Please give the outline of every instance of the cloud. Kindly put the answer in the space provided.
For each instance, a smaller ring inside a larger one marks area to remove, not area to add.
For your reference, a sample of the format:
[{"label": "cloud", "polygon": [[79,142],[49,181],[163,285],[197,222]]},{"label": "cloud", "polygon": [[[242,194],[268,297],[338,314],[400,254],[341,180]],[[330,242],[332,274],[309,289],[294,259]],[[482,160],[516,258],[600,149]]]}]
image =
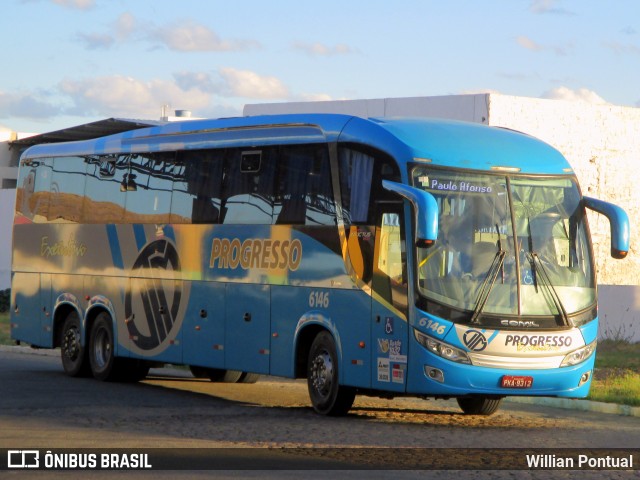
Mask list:
[{"label": "cloud", "polygon": [[91,49],[89,50],[107,49],[111,48],[115,44],[115,39],[112,35],[101,33],[77,33],[77,40],[84,44],[86,48]]},{"label": "cloud", "polygon": [[68,78],[59,83],[51,92],[25,92],[18,94],[7,94],[0,91],[0,118],[26,118],[34,120],[52,119],[58,116],[99,117],[160,118],[162,105],[171,105],[175,108],[191,110],[198,117],[232,116],[241,114],[241,102],[252,99],[304,100],[308,101],[331,100],[330,96],[323,94],[292,94],[287,86],[275,76],[262,75],[253,71],[226,67],[210,72],[183,71],[174,73],[172,78],[141,79],[122,75],[108,75],[78,79]]},{"label": "cloud", "polygon": [[243,40],[223,40],[211,29],[205,25],[199,24],[191,20],[186,20],[161,27],[150,29],[148,36],[150,40],[157,42],[165,46],[171,50],[183,52],[220,52],[245,50],[259,47],[259,43],[255,41]]},{"label": "cloud", "polygon": [[78,33],[77,37],[88,49],[107,49],[132,39],[148,42],[152,44],[154,48],[163,47],[179,52],[218,52],[241,51],[260,47],[259,42],[251,40],[227,40],[220,38],[218,34],[207,26],[190,20],[185,20],[165,25],[158,26],[151,23],[141,23],[130,12],[125,12],[114,21],[107,32]]},{"label": "cloud", "polygon": [[42,120],[50,118],[62,112],[61,108],[51,103],[36,93],[28,93],[8,94],[0,91],[0,118],[9,118],[14,117],[25,118],[33,120]]},{"label": "cloud", "polygon": [[540,51],[544,50],[544,47],[525,36],[519,36],[516,38],[516,42],[522,47],[528,50],[535,51]]},{"label": "cloud", "polygon": [[133,14],[129,12],[124,12],[119,16],[113,24],[114,32],[115,30],[115,37],[120,40],[128,39],[136,30],[137,22]]},{"label": "cloud", "polygon": [[192,110],[197,117],[209,112],[220,110],[227,113],[232,110],[238,113],[241,109],[230,106],[223,107],[214,103],[222,98],[235,99],[285,99],[290,97],[289,89],[276,77],[260,75],[256,72],[225,67],[213,73],[201,72],[179,72],[174,74],[172,79],[159,79],[143,80],[121,75],[113,75],[82,79],[66,79],[59,84],[58,88],[67,101],[66,114],[84,116],[110,116],[144,118],[159,118],[162,105],[169,104],[178,108]]},{"label": "cloud", "polygon": [[30,3],[38,1],[46,1],[62,7],[67,8],[82,10],[89,10],[95,7],[95,0],[22,0],[22,3]]},{"label": "cloud", "polygon": [[294,42],[292,45],[294,49],[302,52],[308,55],[316,57],[319,56],[325,56],[346,55],[354,53],[354,50],[346,44],[338,44],[334,46],[328,46],[318,42],[310,44],[299,42]]},{"label": "cloud", "polygon": [[584,102],[592,104],[610,104],[594,91],[585,88],[581,88],[574,90],[564,86],[561,86],[550,90],[542,94],[541,98],[571,101],[578,102]]},{"label": "cloud", "polygon": [[290,96],[289,90],[278,78],[271,76],[262,76],[252,71],[236,69],[229,67],[219,69],[219,74],[225,84],[223,91],[224,95],[255,99],[282,99]]},{"label": "cloud", "polygon": [[522,35],[516,37],[516,42],[522,47],[530,51],[537,52],[552,51],[557,55],[562,56],[567,55],[574,45],[569,44],[564,47],[561,46],[545,45],[538,43],[526,36]]},{"label": "cloud", "polygon": [[574,13],[565,9],[561,7],[557,6],[560,2],[559,0],[532,0],[530,4],[530,11],[535,14],[550,14],[571,15],[575,15]]},{"label": "cloud", "polygon": [[618,42],[605,42],[603,45],[612,51],[617,54],[627,54],[640,55],[640,46],[633,44],[622,44]]},{"label": "cloud", "polygon": [[204,92],[211,93],[216,93],[216,91],[220,90],[220,85],[215,83],[211,75],[204,72],[178,72],[173,75],[179,87],[185,90],[197,89]]},{"label": "cloud", "polygon": [[[67,8],[82,10],[87,10],[91,9],[95,7],[95,0],[43,0],[54,4],[62,7]],[[44,1],[42,0],[22,0],[22,3],[27,3],[37,1]]]},{"label": "cloud", "polygon": [[195,89],[183,89],[175,82],[158,79],[144,81],[120,75],[112,75],[92,78],[83,80],[65,80],[59,85],[60,89],[70,100],[72,104],[67,113],[88,116],[96,115],[109,116],[127,116],[149,118],[159,117],[161,106],[165,104],[178,105],[182,108],[196,111],[203,105],[208,105],[212,98],[208,93]]},{"label": "cloud", "polygon": [[78,33],[76,38],[85,45],[85,47],[92,50],[101,49],[108,49],[112,47],[117,43],[123,42],[129,39],[136,32],[137,24],[135,17],[130,12],[125,12],[118,17],[112,24],[108,33],[93,32],[89,33]]}]

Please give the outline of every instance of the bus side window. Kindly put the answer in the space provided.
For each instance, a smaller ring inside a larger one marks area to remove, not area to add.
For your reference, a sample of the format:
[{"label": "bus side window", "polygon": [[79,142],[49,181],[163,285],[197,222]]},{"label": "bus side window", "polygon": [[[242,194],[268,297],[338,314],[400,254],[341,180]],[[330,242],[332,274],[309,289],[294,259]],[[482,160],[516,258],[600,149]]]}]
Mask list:
[{"label": "bus side window", "polygon": [[339,153],[340,175],[340,183],[344,221],[348,224],[366,224],[368,219],[374,159],[374,157],[360,151],[348,148],[342,148]]},{"label": "bus side window", "polygon": [[283,147],[279,157],[276,201],[274,207],[274,217],[277,224],[320,225],[336,225],[335,206],[332,193],[330,167],[327,146],[323,144],[306,146],[291,146]]},{"label": "bus side window", "polygon": [[237,149],[231,150],[226,158],[223,185],[221,216],[222,223],[229,224],[273,224],[274,187],[276,168],[276,148],[266,148],[261,150]]},{"label": "bus side window", "polygon": [[125,204],[126,210],[125,221],[129,223],[152,224],[164,224],[169,222],[173,175],[174,153],[159,152],[157,153],[131,154],[130,159],[129,169],[121,184],[121,190],[126,190],[126,199]]},{"label": "bus side window", "polygon": [[49,207],[49,221],[81,223],[85,188],[85,177],[87,169],[87,165],[83,157],[60,157],[54,159],[50,189],[51,193]]},{"label": "bus side window", "polygon": [[128,156],[102,155],[85,157],[87,167],[85,196],[83,210],[83,222],[88,223],[121,223],[124,218],[125,192],[121,191],[124,180],[124,176],[128,171]]},{"label": "bus side window", "polygon": [[174,179],[171,207],[171,223],[215,224],[219,222],[221,211],[222,184],[224,160],[224,150],[196,150],[179,152],[177,161],[174,170]]},{"label": "bus side window", "polygon": [[36,160],[27,160],[21,165],[20,174],[17,185],[16,212],[36,223],[45,223],[48,219],[50,192],[50,185],[53,161],[50,159],[38,159]]}]

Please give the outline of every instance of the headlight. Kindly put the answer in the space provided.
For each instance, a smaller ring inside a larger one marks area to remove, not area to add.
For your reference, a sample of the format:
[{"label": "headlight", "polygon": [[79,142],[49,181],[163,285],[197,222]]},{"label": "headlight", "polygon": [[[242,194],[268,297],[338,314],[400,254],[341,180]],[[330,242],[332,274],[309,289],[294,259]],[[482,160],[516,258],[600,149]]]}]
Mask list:
[{"label": "headlight", "polygon": [[414,329],[414,334],[416,339],[420,344],[433,353],[443,358],[459,363],[471,364],[471,361],[466,352],[462,350],[428,336]]},{"label": "headlight", "polygon": [[560,366],[560,367],[564,367],[571,366],[578,364],[588,359],[596,350],[597,340],[594,340],[593,342],[570,353],[565,356]]}]

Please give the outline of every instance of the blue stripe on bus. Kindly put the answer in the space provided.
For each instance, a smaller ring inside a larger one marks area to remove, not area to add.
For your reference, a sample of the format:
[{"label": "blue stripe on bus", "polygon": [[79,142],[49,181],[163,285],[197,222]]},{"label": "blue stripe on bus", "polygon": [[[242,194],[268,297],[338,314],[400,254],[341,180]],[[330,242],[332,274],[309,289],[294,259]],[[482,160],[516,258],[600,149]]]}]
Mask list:
[{"label": "blue stripe on bus", "polygon": [[112,224],[107,224],[106,226],[107,234],[111,251],[112,256],[113,264],[116,268],[122,269],[124,266],[122,255],[122,252],[120,247],[116,225]]},{"label": "blue stripe on bus", "polygon": [[137,225],[133,225],[133,229],[136,243],[138,251],[142,250],[146,243],[146,237],[144,229],[144,226],[139,224],[135,224]]},{"label": "blue stripe on bus", "polygon": [[171,239],[175,244],[176,241],[175,236],[175,232],[172,226],[165,226],[163,229],[164,234],[167,238]]}]

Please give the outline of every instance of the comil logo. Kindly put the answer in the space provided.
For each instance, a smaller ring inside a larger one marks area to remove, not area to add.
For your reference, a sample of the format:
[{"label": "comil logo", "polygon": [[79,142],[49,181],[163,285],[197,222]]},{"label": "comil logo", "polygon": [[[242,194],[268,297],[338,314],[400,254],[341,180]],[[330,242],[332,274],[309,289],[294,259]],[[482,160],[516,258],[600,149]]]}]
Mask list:
[{"label": "comil logo", "polygon": [[488,343],[486,338],[482,332],[475,330],[469,330],[464,333],[463,337],[463,341],[466,346],[472,351],[482,351],[487,347]]},{"label": "comil logo", "polygon": [[7,457],[7,465],[9,469],[18,469],[39,468],[40,464],[39,457],[40,455],[38,450],[8,450]]},{"label": "comil logo", "polygon": [[[176,278],[181,269],[177,251],[174,245],[166,239],[160,239],[150,243],[141,250],[133,267],[131,286],[127,292],[125,300],[125,311],[128,331],[133,342],[141,349],[147,351],[154,349],[165,342],[174,328],[178,313],[182,294],[182,282]],[[141,302],[141,308],[134,308],[140,305],[136,302]],[[145,326],[139,323],[147,321]],[[143,318],[139,313],[145,313]]]}]

